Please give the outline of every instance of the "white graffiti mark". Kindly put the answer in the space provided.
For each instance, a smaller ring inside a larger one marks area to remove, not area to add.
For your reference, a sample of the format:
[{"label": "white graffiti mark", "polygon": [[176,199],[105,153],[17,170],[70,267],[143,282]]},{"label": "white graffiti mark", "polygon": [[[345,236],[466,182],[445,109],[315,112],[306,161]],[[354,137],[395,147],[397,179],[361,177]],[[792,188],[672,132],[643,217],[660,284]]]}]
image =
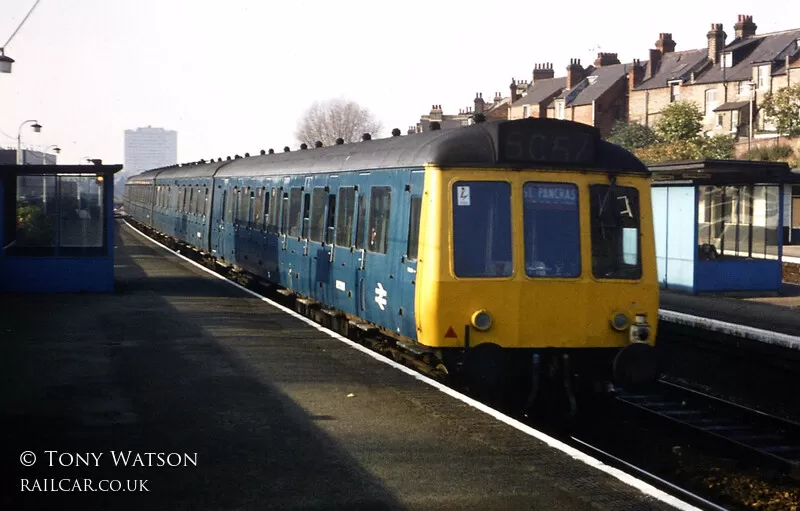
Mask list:
[{"label": "white graffiti mark", "polygon": [[386,299],[388,295],[388,291],[383,288],[382,284],[379,281],[375,290],[375,301],[379,306],[381,310],[385,310],[386,305],[388,304],[388,300]]}]

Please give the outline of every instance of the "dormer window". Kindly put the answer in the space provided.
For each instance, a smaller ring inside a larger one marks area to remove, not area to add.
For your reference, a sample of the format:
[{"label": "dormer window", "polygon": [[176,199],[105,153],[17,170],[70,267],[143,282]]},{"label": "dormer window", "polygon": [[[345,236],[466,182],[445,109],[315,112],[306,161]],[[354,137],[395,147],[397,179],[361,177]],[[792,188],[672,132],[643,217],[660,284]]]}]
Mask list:
[{"label": "dormer window", "polygon": [[596,76],[589,76],[588,78],[587,76],[588,84],[590,85],[594,84],[597,81],[598,77]]},{"label": "dormer window", "polygon": [[732,52],[726,52],[721,54],[721,67],[724,68],[729,68],[733,67],[733,56]]},{"label": "dormer window", "polygon": [[555,106],[555,114],[557,119],[564,119],[564,101],[562,100],[560,101],[556,101]]}]

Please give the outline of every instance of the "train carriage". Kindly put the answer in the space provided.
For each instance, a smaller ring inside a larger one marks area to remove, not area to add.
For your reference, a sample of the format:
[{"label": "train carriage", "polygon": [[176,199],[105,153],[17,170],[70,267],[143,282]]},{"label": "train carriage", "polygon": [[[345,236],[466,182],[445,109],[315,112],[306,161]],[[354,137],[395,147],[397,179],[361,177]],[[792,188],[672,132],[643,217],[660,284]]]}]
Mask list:
[{"label": "train carriage", "polygon": [[547,367],[594,382],[615,379],[619,382],[650,381],[656,377],[653,350],[657,319],[658,297],[648,169],[630,153],[601,139],[594,127],[551,119],[525,120],[484,122],[454,130],[442,131],[150,171],[128,179],[125,196],[139,199],[128,211],[140,223],[197,248],[222,264],[233,266],[352,317],[371,323],[387,334],[431,350],[449,368],[494,385],[522,381],[534,386]]}]

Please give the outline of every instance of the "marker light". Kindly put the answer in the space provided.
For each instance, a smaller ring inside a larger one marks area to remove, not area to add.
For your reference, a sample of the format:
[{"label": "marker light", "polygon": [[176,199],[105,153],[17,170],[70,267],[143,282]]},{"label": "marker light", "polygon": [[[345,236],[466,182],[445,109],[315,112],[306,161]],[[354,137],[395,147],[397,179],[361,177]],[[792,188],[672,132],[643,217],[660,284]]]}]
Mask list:
[{"label": "marker light", "polygon": [[473,326],[477,329],[481,331],[485,331],[489,329],[492,325],[492,318],[488,311],[482,309],[477,311],[472,315],[471,322]]},{"label": "marker light", "polygon": [[621,331],[628,327],[629,321],[626,315],[622,313],[617,313],[613,318],[611,322],[614,329]]}]

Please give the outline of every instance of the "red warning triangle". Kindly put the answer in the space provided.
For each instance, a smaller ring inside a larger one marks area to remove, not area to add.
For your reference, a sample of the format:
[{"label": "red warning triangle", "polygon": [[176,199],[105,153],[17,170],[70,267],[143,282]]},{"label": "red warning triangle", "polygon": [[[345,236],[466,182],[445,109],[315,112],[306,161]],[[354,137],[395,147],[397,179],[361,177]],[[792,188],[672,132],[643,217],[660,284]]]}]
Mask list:
[{"label": "red warning triangle", "polygon": [[444,337],[447,338],[455,338],[457,339],[458,337],[452,326],[450,326]]}]

